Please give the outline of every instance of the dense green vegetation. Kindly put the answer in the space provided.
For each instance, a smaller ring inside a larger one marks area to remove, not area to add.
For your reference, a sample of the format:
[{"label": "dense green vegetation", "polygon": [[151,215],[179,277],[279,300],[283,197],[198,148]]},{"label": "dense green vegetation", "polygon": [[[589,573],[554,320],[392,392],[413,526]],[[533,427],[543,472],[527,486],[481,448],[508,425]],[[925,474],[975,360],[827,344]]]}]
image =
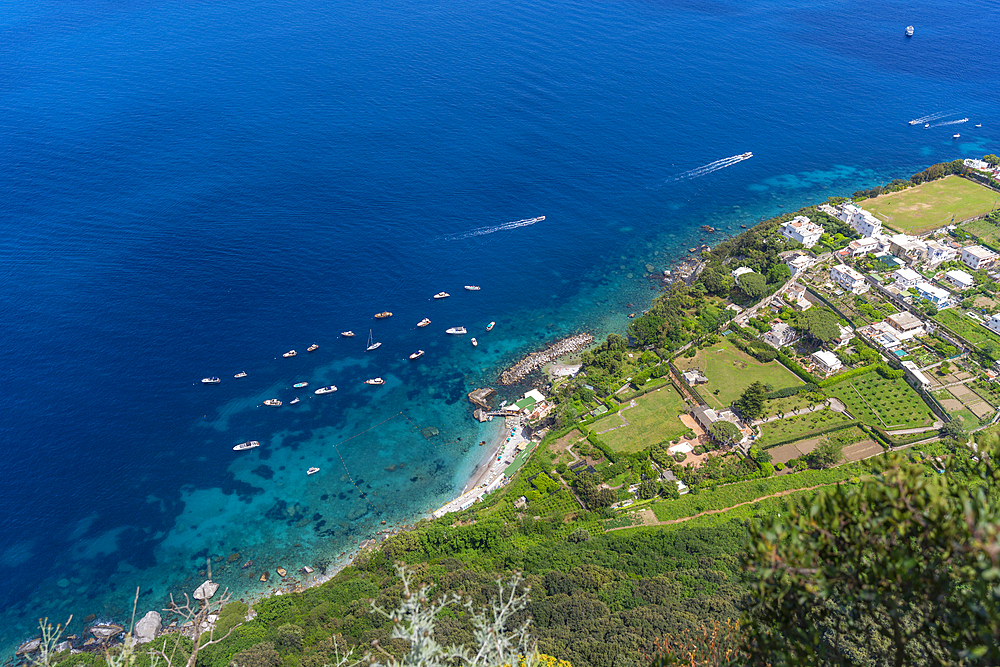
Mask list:
[{"label": "dense green vegetation", "polygon": [[933,424],[934,417],[920,397],[902,378],[887,379],[875,371],[870,371],[860,376],[844,380],[826,389],[827,392],[843,401],[852,415],[869,425],[891,430],[929,426]]}]

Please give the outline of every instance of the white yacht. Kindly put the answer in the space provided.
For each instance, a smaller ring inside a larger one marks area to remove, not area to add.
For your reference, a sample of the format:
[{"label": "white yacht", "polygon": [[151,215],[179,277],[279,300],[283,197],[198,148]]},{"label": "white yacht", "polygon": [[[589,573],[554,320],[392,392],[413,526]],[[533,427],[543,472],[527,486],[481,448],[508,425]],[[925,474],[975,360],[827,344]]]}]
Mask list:
[{"label": "white yacht", "polygon": [[409,355],[409,360],[414,360],[419,358],[425,354],[425,351],[421,350],[418,350],[418,351]]},{"label": "white yacht", "polygon": [[332,385],[328,386],[322,387],[318,389],[313,392],[317,395],[321,395],[329,393],[337,392],[337,387]]},{"label": "white yacht", "polygon": [[201,380],[202,384],[217,384],[221,382],[221,379],[217,377],[208,377]]},{"label": "white yacht", "polygon": [[381,346],[381,342],[374,342],[372,332],[370,329],[370,334],[368,343],[367,347],[367,351],[371,351],[376,349]]},{"label": "white yacht", "polygon": [[458,335],[462,335],[467,333],[466,327],[453,327],[446,330],[446,334]]},{"label": "white yacht", "polygon": [[441,299],[446,298],[450,296],[450,294],[442,291],[438,293],[433,296],[434,299]]},{"label": "white yacht", "polygon": [[470,285],[465,285],[464,288],[465,289],[469,291],[478,291],[482,288],[480,286]]},{"label": "white yacht", "polygon": [[914,28],[912,25],[906,27],[905,33],[907,37],[912,37],[914,33]]},{"label": "white yacht", "polygon": [[298,403],[300,402],[300,398],[299,397],[295,397],[294,399],[289,402],[289,405],[293,405]]},{"label": "white yacht", "polygon": [[354,337],[355,335],[353,331],[348,330],[348,331],[341,332],[342,337]]},{"label": "white yacht", "polygon": [[479,346],[478,345],[478,342],[476,338],[474,336],[471,340],[472,345],[475,347]]},{"label": "white yacht", "polygon": [[955,139],[959,139],[961,135],[959,133],[955,133],[952,138]]},{"label": "white yacht", "polygon": [[233,451],[242,451],[252,449],[260,446],[260,441],[248,441],[239,444],[233,447]]},{"label": "white yacht", "polygon": [[306,351],[310,353],[313,352],[319,348],[318,344],[313,343],[313,344],[308,347]]},{"label": "white yacht", "polygon": [[242,371],[234,375],[234,378],[240,378],[247,377],[248,374],[246,372],[242,372]]},{"label": "white yacht", "polygon": [[416,326],[419,327],[425,327],[431,324],[431,320],[428,318],[424,318],[419,322],[418,322]]},{"label": "white yacht", "polygon": [[312,475],[319,472],[321,468],[315,467],[310,467],[307,471],[307,475]]},{"label": "white yacht", "polygon": [[293,384],[293,388],[303,388],[307,386],[308,386],[309,382],[301,382]]},{"label": "white yacht", "polygon": [[369,385],[381,385],[385,383],[384,379],[379,377],[375,377],[377,378],[373,378],[365,380],[365,383]]},{"label": "white yacht", "polygon": [[280,407],[283,403],[278,399],[268,399],[263,402],[263,404],[272,407]]},{"label": "white yacht", "polygon": [[297,354],[296,349],[295,351],[294,349],[287,352],[282,355],[284,358],[288,358],[296,356]]}]

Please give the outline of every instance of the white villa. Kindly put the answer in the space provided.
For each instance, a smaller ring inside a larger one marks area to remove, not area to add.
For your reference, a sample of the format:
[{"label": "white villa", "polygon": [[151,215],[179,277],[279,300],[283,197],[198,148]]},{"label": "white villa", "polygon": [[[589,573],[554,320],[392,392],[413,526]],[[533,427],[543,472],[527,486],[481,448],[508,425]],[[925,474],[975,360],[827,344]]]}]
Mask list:
[{"label": "white villa", "polygon": [[819,240],[823,232],[822,226],[812,223],[808,217],[804,216],[797,216],[792,220],[784,223],[781,227],[781,233],[786,237],[802,244],[807,248],[814,246]]},{"label": "white villa", "polygon": [[1000,334],[1000,315],[992,315],[989,320],[985,322],[985,326],[992,331],[996,333]]},{"label": "white villa", "polygon": [[784,323],[780,323],[772,326],[771,331],[765,333],[762,338],[767,343],[776,348],[780,348],[790,344],[798,338],[796,331],[790,326]]},{"label": "white villa", "polygon": [[816,363],[819,369],[828,374],[835,372],[843,367],[843,364],[835,354],[826,350],[821,350],[812,354],[811,357]]},{"label": "white villa", "polygon": [[836,217],[848,224],[863,237],[869,237],[881,235],[882,226],[882,222],[876,218],[869,212],[859,207],[852,203],[844,203],[837,207]]},{"label": "white villa", "polygon": [[902,289],[906,289],[911,287],[915,287],[919,282],[923,282],[925,281],[924,277],[911,268],[905,267],[894,272],[893,275],[895,278],[895,284]]},{"label": "white villa", "polygon": [[950,298],[950,293],[945,290],[938,287],[934,286],[927,282],[921,282],[914,286],[921,298],[929,301],[939,308],[945,308],[951,305]]},{"label": "white villa", "polygon": [[975,281],[973,276],[961,270],[950,270],[945,275],[945,279],[950,283],[960,290],[964,290],[974,286]]},{"label": "white villa", "polygon": [[845,265],[836,265],[830,269],[830,278],[839,285],[845,289],[855,294],[860,294],[867,291],[869,287],[862,274],[852,268]]},{"label": "white villa", "polygon": [[954,260],[958,255],[958,251],[945,243],[933,240],[925,242],[927,250],[927,263],[931,266],[936,266],[944,262]]},{"label": "white villa", "polygon": [[987,269],[992,267],[1000,256],[991,250],[982,246],[969,246],[962,249],[961,254],[961,261],[974,270]]}]

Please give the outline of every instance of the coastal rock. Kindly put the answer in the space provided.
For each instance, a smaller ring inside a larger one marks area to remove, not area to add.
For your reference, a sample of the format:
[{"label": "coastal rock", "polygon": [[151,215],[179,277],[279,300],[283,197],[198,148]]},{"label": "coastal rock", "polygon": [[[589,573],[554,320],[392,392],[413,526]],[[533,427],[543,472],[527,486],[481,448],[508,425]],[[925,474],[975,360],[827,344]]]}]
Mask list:
[{"label": "coastal rock", "polygon": [[496,391],[488,387],[476,389],[469,393],[468,396],[469,401],[482,408],[489,409],[490,407],[490,403],[496,395]]},{"label": "coastal rock", "polygon": [[41,642],[41,638],[35,638],[24,643],[16,649],[15,654],[19,656],[35,652],[40,648]]},{"label": "coastal rock", "polygon": [[473,413],[473,417],[481,423],[489,421],[490,417],[486,415],[482,408],[476,408]]},{"label": "coastal rock", "polygon": [[644,267],[647,273],[654,273],[655,271],[655,266],[651,264],[647,263]]},{"label": "coastal rock", "polygon": [[112,623],[108,623],[106,624],[94,625],[89,628],[89,631],[98,642],[106,642],[124,632],[124,627],[120,625]]},{"label": "coastal rock", "polygon": [[134,640],[136,644],[141,644],[149,642],[156,638],[160,631],[162,626],[162,619],[160,614],[155,611],[149,611],[145,616],[136,623],[134,630]]},{"label": "coastal rock", "polygon": [[64,640],[54,646],[53,653],[61,653],[68,650],[72,650],[72,642],[68,640]]},{"label": "coastal rock", "polygon": [[212,580],[206,580],[194,591],[193,596],[195,599],[202,600],[206,600],[211,599],[219,588],[219,584],[211,581]]},{"label": "coastal rock", "polygon": [[530,354],[501,374],[500,380],[503,385],[510,385],[519,381],[533,371],[566,354],[577,352],[584,349],[592,343],[594,339],[593,335],[586,333],[576,335],[557,341],[544,350]]}]

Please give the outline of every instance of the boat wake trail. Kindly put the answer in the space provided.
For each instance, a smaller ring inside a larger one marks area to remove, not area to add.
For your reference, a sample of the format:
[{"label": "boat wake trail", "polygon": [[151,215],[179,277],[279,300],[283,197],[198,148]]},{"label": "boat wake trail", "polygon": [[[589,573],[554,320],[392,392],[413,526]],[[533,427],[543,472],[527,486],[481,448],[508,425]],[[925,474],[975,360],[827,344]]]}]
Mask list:
[{"label": "boat wake trail", "polygon": [[545,220],[545,216],[538,217],[509,222],[499,225],[478,228],[467,232],[445,235],[438,240],[458,240],[476,237],[503,231],[529,226]]},{"label": "boat wake trail", "polygon": [[671,182],[686,180],[700,177],[728,167],[753,157],[752,151],[742,154],[721,159],[682,173],[674,177]]},{"label": "boat wake trail", "polygon": [[946,116],[951,114],[953,112],[940,112],[913,119],[909,123],[910,125],[914,125],[927,123],[933,121],[938,120]]},{"label": "boat wake trail", "polygon": [[932,128],[964,123],[969,121],[968,117],[962,119],[956,120],[940,123],[936,123],[930,126]]}]

